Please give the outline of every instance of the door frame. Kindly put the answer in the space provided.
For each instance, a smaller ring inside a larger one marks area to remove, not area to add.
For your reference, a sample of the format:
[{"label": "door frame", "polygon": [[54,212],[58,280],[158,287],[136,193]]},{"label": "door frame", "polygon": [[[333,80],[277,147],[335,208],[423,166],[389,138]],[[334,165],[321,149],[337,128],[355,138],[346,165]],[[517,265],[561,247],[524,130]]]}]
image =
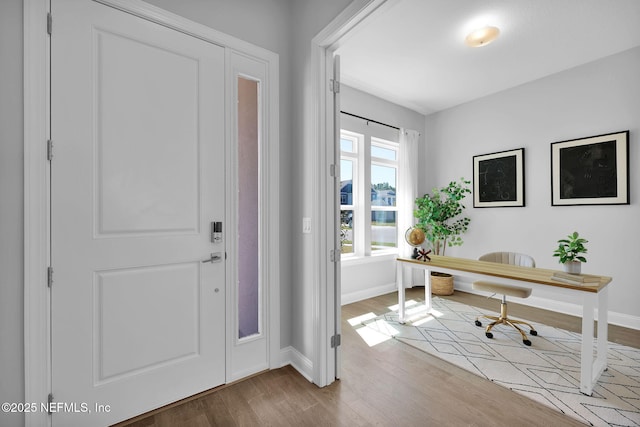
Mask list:
[{"label": "door frame", "polygon": [[[50,333],[50,294],[48,284],[48,269],[51,260],[49,207],[50,193],[50,164],[47,158],[47,143],[50,133],[49,113],[50,75],[50,47],[46,17],[50,10],[50,0],[24,0],[23,18],[24,54],[24,280],[24,358],[25,402],[46,402],[51,389]],[[269,369],[281,367],[280,332],[280,317],[279,218],[279,56],[274,53],[139,0],[93,0],[225,48],[229,52],[238,52],[264,64],[268,75],[265,87],[264,117],[266,124],[263,136],[268,147],[261,179],[268,181],[269,194],[264,197],[265,202],[260,208],[270,232],[263,247],[264,265],[270,266],[260,276],[267,280],[268,340]],[[25,426],[48,426],[52,422],[46,412],[25,413]],[[229,146],[234,133],[225,131],[225,145]],[[233,336],[227,326],[227,341]],[[226,94],[233,93],[226,84]],[[52,25],[55,32],[55,12]],[[224,121],[229,122],[229,110]],[[231,286],[227,279],[226,287]]]},{"label": "door frame", "polygon": [[337,251],[336,260],[340,252],[340,244],[337,227],[335,223],[335,213],[338,194],[330,170],[333,164],[336,171],[339,167],[334,155],[340,151],[334,138],[334,131],[336,112],[334,108],[333,95],[330,86],[333,52],[348,38],[349,32],[382,6],[390,7],[400,0],[354,0],[312,40],[311,55],[312,89],[310,126],[313,131],[315,160],[313,174],[313,188],[324,197],[313,199],[312,210],[318,237],[314,242],[312,258],[313,262],[313,361],[313,381],[321,388],[334,382],[339,375],[340,347],[331,347],[331,338],[340,328],[340,275],[335,273],[340,264],[331,260],[331,250]]}]

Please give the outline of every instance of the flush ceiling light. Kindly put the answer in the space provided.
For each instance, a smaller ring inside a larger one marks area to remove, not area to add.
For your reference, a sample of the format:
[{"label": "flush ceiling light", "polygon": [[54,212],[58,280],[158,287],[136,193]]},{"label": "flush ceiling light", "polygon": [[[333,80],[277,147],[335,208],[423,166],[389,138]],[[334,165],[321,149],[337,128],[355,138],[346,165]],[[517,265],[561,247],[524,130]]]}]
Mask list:
[{"label": "flush ceiling light", "polygon": [[495,40],[498,36],[500,32],[497,27],[490,26],[486,26],[472,31],[467,35],[465,39],[465,43],[470,47],[479,47],[484,46],[490,43]]}]

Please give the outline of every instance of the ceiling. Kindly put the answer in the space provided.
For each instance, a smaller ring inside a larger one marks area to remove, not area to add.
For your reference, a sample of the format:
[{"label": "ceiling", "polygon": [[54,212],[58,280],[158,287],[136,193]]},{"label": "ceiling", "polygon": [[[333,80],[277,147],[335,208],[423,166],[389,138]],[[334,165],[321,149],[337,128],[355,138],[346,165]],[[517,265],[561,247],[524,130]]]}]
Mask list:
[{"label": "ceiling", "polygon": [[[427,115],[632,48],[640,45],[640,0],[388,0],[383,5],[342,39],[336,51],[341,57],[341,77],[342,83]],[[500,28],[500,37],[492,43],[479,48],[469,48],[464,43],[465,36],[470,30],[484,25],[494,25]]]}]

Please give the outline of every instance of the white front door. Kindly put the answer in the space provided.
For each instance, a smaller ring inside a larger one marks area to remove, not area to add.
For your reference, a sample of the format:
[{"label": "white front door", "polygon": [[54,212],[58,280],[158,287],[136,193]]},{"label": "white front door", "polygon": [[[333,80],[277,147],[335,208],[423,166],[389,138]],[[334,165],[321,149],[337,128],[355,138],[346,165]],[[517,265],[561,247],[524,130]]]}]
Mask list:
[{"label": "white front door", "polygon": [[54,29],[51,40],[51,135],[55,149],[51,169],[51,253],[54,278],[51,294],[52,393],[54,426],[88,426],[114,423],[224,383],[225,379],[225,246],[211,241],[211,221],[224,221],[225,206],[224,151],[224,49],[212,44],[90,0],[52,0]]}]

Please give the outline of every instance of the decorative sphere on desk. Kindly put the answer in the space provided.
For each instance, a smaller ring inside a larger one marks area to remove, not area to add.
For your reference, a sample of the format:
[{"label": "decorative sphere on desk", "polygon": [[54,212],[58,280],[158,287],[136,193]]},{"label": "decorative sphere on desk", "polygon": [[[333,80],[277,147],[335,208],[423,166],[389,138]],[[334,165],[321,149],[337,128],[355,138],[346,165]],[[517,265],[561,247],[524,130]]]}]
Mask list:
[{"label": "decorative sphere on desk", "polygon": [[424,231],[422,229],[415,227],[410,227],[405,233],[405,239],[408,244],[414,248],[411,258],[416,260],[419,256],[418,248],[421,244],[425,242],[426,238]]},{"label": "decorative sphere on desk", "polygon": [[411,227],[406,231],[405,235],[405,239],[408,244],[415,247],[420,245],[425,242],[426,237],[424,232],[421,228]]}]

